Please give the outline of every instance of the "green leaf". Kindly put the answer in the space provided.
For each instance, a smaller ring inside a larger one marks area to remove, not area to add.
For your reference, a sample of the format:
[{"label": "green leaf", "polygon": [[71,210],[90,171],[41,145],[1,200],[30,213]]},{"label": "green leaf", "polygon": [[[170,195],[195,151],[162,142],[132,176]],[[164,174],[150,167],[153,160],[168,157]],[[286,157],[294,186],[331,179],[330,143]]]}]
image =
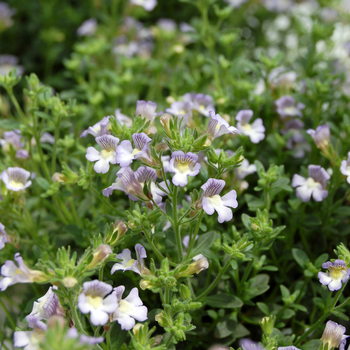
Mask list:
[{"label": "green leaf", "polygon": [[280,317],[284,320],[285,319],[289,319],[295,315],[295,311],[291,309],[287,309],[283,311]]},{"label": "green leaf", "polygon": [[112,346],[113,350],[119,350],[126,340],[129,332],[121,330],[121,327],[118,322],[114,322],[111,328],[110,333],[110,339]]},{"label": "green leaf", "polygon": [[46,191],[50,188],[50,183],[45,179],[41,177],[38,177],[35,179],[39,186],[42,188]]},{"label": "green leaf", "polygon": [[316,268],[321,268],[322,264],[328,260],[328,256],[330,256],[326,253],[325,253],[321,255],[316,259],[314,264]]},{"label": "green leaf", "polygon": [[331,313],[338,317],[346,321],[350,320],[348,319],[350,318],[343,313],[343,312],[336,310],[335,310]]},{"label": "green leaf", "polygon": [[205,248],[201,250],[201,254],[203,254],[207,259],[211,260],[216,263],[216,266],[217,264],[220,268],[220,263],[218,258],[216,254],[211,251],[210,249],[205,249]]},{"label": "green leaf", "polygon": [[214,231],[210,231],[200,236],[199,237],[196,243],[196,245],[192,252],[191,256],[194,256],[200,254],[201,250],[206,248],[207,249],[211,247],[211,246],[218,237],[218,234]]},{"label": "green leaf", "polygon": [[265,206],[265,202],[261,199],[249,194],[245,194],[244,197],[246,201],[250,211],[255,211],[264,207]]},{"label": "green leaf", "polygon": [[251,229],[251,225],[250,216],[249,216],[246,214],[242,214],[241,219],[245,227],[249,230]]},{"label": "green leaf", "polygon": [[303,268],[305,268],[306,264],[309,260],[309,259],[305,252],[299,249],[295,248],[292,249],[292,254],[297,263]]},{"label": "green leaf", "polygon": [[34,114],[39,117],[46,119],[49,119],[50,120],[54,118],[49,115],[43,112],[39,111],[35,111]]},{"label": "green leaf", "polygon": [[318,216],[314,215],[307,215],[305,218],[304,222],[303,222],[305,226],[318,226],[322,224],[322,221]]},{"label": "green leaf", "polygon": [[288,287],[287,289],[284,285],[280,285],[281,292],[282,296],[282,299],[286,299],[290,297],[290,293],[288,289]]},{"label": "green leaf", "polygon": [[256,304],[259,309],[266,315],[269,316],[270,314],[270,312],[268,306],[264,303],[261,302],[257,302]]},{"label": "green leaf", "polygon": [[212,307],[225,308],[238,308],[243,306],[243,302],[237,297],[232,295],[224,294],[217,294],[205,298],[204,300],[208,305]]},{"label": "green leaf", "polygon": [[2,119],[4,120],[0,120],[0,128],[3,129],[18,129],[20,126],[22,124],[15,120]]},{"label": "green leaf", "polygon": [[301,349],[304,350],[317,350],[321,347],[322,341],[318,339],[313,339],[306,343],[301,346]]}]

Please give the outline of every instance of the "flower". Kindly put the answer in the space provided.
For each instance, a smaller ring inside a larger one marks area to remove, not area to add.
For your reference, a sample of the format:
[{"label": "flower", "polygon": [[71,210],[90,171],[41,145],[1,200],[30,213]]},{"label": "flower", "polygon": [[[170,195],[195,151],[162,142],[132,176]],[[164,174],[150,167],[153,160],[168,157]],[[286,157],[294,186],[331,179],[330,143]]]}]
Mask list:
[{"label": "flower", "polygon": [[180,277],[184,277],[189,276],[195,274],[199,274],[200,272],[209,268],[209,263],[207,258],[201,254],[195,255],[192,259],[194,262],[188,265],[187,269],[177,274],[177,278]]},{"label": "flower", "polygon": [[284,12],[290,9],[293,5],[293,0],[262,0],[263,4],[266,8],[268,11],[279,12]]},{"label": "flower", "polygon": [[350,185],[350,152],[348,152],[348,156],[347,160],[343,160],[341,164],[340,170],[343,175],[347,176],[347,181]]},{"label": "flower", "polygon": [[[129,198],[134,201],[138,201],[140,199],[146,201],[150,201],[152,198],[154,202],[158,204],[162,201],[162,197],[164,193],[155,183],[157,176],[156,172],[154,169],[147,167],[139,167],[135,173],[129,167],[125,167],[120,169],[117,174],[117,178],[115,183],[110,186],[102,191],[104,196],[108,197],[112,194],[114,190],[120,190],[127,194]],[[151,180],[150,193],[151,197],[147,197],[143,192],[144,184],[149,182]]]},{"label": "flower", "polygon": [[283,120],[286,116],[293,117],[299,117],[301,118],[303,116],[301,110],[305,108],[305,105],[301,103],[296,103],[295,99],[292,96],[286,95],[275,101],[275,104],[277,108],[277,112]]},{"label": "flower", "polygon": [[0,222],[0,250],[4,248],[6,242],[8,242],[8,238],[7,234],[5,230],[5,226]]},{"label": "flower", "polygon": [[303,129],[304,124],[301,120],[297,119],[292,119],[286,123],[285,129],[281,132],[285,134],[287,133],[291,134],[291,135],[287,141],[286,146],[288,149],[293,150],[295,151],[293,155],[294,158],[300,158],[304,157],[305,153],[305,151],[310,151],[310,145],[305,139],[301,131],[302,127]]},{"label": "flower", "polygon": [[186,154],[182,151],[176,151],[172,153],[169,165],[169,171],[175,173],[172,179],[172,183],[177,186],[184,187],[188,182],[187,176],[191,176],[191,177],[195,176],[199,173],[201,166],[197,161],[199,156],[191,152],[187,152]]},{"label": "flower", "polygon": [[21,141],[21,131],[17,129],[14,130],[5,132],[3,134],[4,139],[0,139],[0,144],[5,151],[8,151],[10,147],[11,144],[15,150],[18,150],[24,147],[24,145]]},{"label": "flower", "polygon": [[326,189],[327,182],[330,178],[330,176],[325,169],[320,166],[316,165],[309,165],[308,170],[310,176],[306,179],[297,174],[294,175],[292,181],[292,187],[296,187],[296,196],[304,202],[309,201],[312,195],[315,201],[321,201],[328,196],[328,192]]},{"label": "flower", "polygon": [[71,327],[68,331],[67,334],[67,338],[79,339],[79,342],[82,344],[94,345],[100,343],[104,341],[104,338],[102,337],[92,337],[85,335],[79,335],[77,330],[75,327]]},{"label": "flower", "polygon": [[122,262],[114,264],[111,270],[111,274],[114,274],[114,272],[119,270],[123,270],[123,272],[130,270],[140,275],[143,273],[144,265],[143,259],[147,257],[146,251],[144,247],[140,244],[136,244],[135,247],[137,258],[136,260],[131,258],[131,253],[129,249],[124,249],[121,253],[116,256],[118,259],[122,259]]},{"label": "flower", "polygon": [[16,253],[14,257],[18,264],[18,268],[13,261],[7,260],[1,268],[1,273],[3,277],[0,281],[0,290],[5,291],[8,287],[17,283],[31,283],[35,281],[39,282],[40,281],[44,281],[47,279],[45,274],[43,272],[29,269],[23,261],[22,257],[20,257],[20,253]]},{"label": "flower", "polygon": [[34,316],[27,316],[27,320],[30,328],[33,328],[33,331],[18,331],[14,332],[14,347],[24,347],[24,350],[39,350],[39,345],[44,338],[47,326],[36,317]]},{"label": "flower", "polygon": [[234,8],[238,8],[239,7],[243,4],[247,2],[249,0],[223,0],[227,3]]},{"label": "flower", "polygon": [[95,138],[102,135],[109,134],[108,127],[110,125],[109,118],[110,118],[108,115],[107,117],[103,117],[103,119],[97,123],[92,126],[89,127],[81,133],[80,138],[85,137],[89,134],[93,135]]},{"label": "flower", "polygon": [[113,252],[110,246],[106,244],[100,244],[96,249],[94,253],[93,254],[93,258],[89,265],[88,264],[87,269],[91,269],[95,267],[102,262],[104,262],[109,256],[109,255],[113,253]]},{"label": "flower", "polygon": [[319,272],[318,275],[321,284],[327,285],[330,291],[338,290],[342,287],[342,283],[346,283],[349,278],[350,273],[350,269],[346,267],[346,263],[342,260],[335,260],[335,262],[333,263],[329,261],[322,264],[322,268],[326,269],[330,272],[325,273],[323,272]]},{"label": "flower", "polygon": [[321,340],[323,342],[323,346],[326,347],[326,345],[328,345],[328,349],[339,347],[340,350],[344,350],[346,343],[346,339],[350,336],[346,335],[345,336],[346,329],[344,326],[340,325],[335,322],[331,321],[328,321],[324,330]]},{"label": "flower", "polygon": [[251,174],[257,171],[255,164],[249,164],[249,161],[246,159],[244,159],[241,164],[239,168],[235,169],[235,174],[238,180],[243,180],[246,176]]},{"label": "flower", "polygon": [[192,109],[197,111],[207,117],[209,117],[210,112],[214,112],[215,114],[215,109],[213,105],[213,100],[211,96],[202,94],[203,93],[197,93],[193,92],[191,93],[186,93],[182,98],[184,102],[192,102],[193,106],[192,105]]},{"label": "flower", "polygon": [[145,10],[149,12],[153,10],[157,4],[157,0],[130,0],[130,3],[135,5],[142,6]]},{"label": "flower", "polygon": [[262,119],[260,118],[256,119],[252,124],[248,124],[253,115],[253,111],[251,110],[242,110],[240,111],[239,111],[235,118],[238,121],[237,125],[237,129],[243,134],[249,137],[252,143],[258,143],[264,139],[265,137],[265,127],[263,126]]},{"label": "flower", "polygon": [[125,125],[130,128],[131,127],[133,123],[132,119],[125,115],[120,112],[122,110],[120,109],[116,109],[115,112],[115,118],[121,125]]},{"label": "flower", "polygon": [[321,125],[316,128],[316,130],[310,129],[306,131],[314,140],[317,147],[318,148],[324,151],[326,151],[330,143],[330,130],[329,125],[325,124],[327,125]]},{"label": "flower", "polygon": [[91,18],[89,19],[84,21],[77,31],[78,36],[91,36],[95,34],[97,27],[97,22],[95,18]]},{"label": "flower", "polygon": [[240,347],[244,349],[245,350],[265,350],[260,344],[253,341],[249,339],[242,339],[240,342]]},{"label": "flower", "polygon": [[105,298],[106,295],[112,291],[112,286],[106,283],[97,280],[92,281],[83,283],[83,292],[79,295],[78,300],[78,307],[81,312],[85,314],[90,312],[90,319],[92,324],[96,326],[103,325],[107,323],[109,319],[109,314],[115,312],[118,307],[118,303],[116,295],[112,293]]},{"label": "flower", "polygon": [[32,311],[29,316],[33,316],[38,317],[40,321],[41,320],[43,319],[47,320],[50,316],[55,315],[63,314],[63,310],[61,306],[58,298],[56,294],[53,290],[57,290],[57,286],[52,286],[54,287],[50,287],[46,294],[42,297],[37,300],[37,302],[34,302]]},{"label": "flower", "polygon": [[18,167],[9,167],[8,169],[2,172],[0,178],[4,183],[7,189],[15,192],[23,190],[30,186],[33,182],[27,179],[30,177],[30,172]]},{"label": "flower", "polygon": [[128,140],[123,140],[117,148],[116,151],[116,155],[117,163],[122,167],[126,167],[130,165],[134,159],[141,159],[150,160],[150,154],[149,143],[153,140],[146,135],[147,134],[143,133],[136,133],[132,135],[132,138],[135,148],[133,148],[131,142]]},{"label": "flower", "polygon": [[232,134],[240,134],[240,131],[236,128],[232,126],[230,126],[226,120],[222,118],[219,114],[215,114],[215,112],[210,110],[209,115],[210,119],[208,125],[206,133],[210,134],[209,135],[209,140],[213,140],[225,134],[231,133]]},{"label": "flower", "polygon": [[119,306],[118,308],[111,317],[111,321],[117,321],[121,326],[121,330],[130,330],[134,327],[135,323],[135,319],[140,322],[147,320],[147,313],[148,311],[146,306],[143,306],[142,300],[139,297],[138,290],[137,288],[133,288],[125,299],[121,299],[123,294],[126,288],[122,285],[114,289],[114,294],[117,297]]},{"label": "flower", "polygon": [[157,114],[155,113],[157,106],[157,104],[151,101],[148,101],[138,100],[136,106],[135,116],[140,116],[148,121],[153,122],[153,121]]},{"label": "flower", "polygon": [[6,55],[0,55],[0,76],[7,76],[10,72],[12,70],[16,68],[17,70],[17,74],[18,76],[22,74],[24,70],[22,66],[18,66],[18,57],[12,55],[8,55],[4,54]]},{"label": "flower", "polygon": [[171,104],[170,108],[166,108],[166,112],[171,114],[172,115],[180,117],[178,118],[183,118],[183,122],[184,124],[188,124],[189,119],[192,118],[193,101],[182,102],[184,101],[176,101]]},{"label": "flower", "polygon": [[284,67],[279,67],[274,69],[273,69],[269,75],[268,79],[271,87],[273,89],[278,88],[287,89],[285,90],[292,88],[296,82],[297,76],[296,72],[292,71],[288,71],[288,69]]},{"label": "flower", "polygon": [[225,185],[225,181],[211,178],[201,187],[203,190],[201,201],[203,209],[208,215],[212,215],[216,210],[218,214],[218,222],[221,223],[232,220],[233,215],[231,210],[229,207],[233,208],[237,208],[238,204],[236,199],[237,195],[236,191],[232,190],[222,197],[219,195],[223,189]]},{"label": "flower", "polygon": [[6,28],[11,27],[13,23],[12,16],[13,15],[14,15],[16,11],[12,8],[10,8],[8,4],[4,2],[1,1],[0,4],[0,28],[2,29]]},{"label": "flower", "polygon": [[108,172],[110,167],[109,163],[113,164],[117,164],[117,160],[116,149],[119,142],[119,139],[113,136],[109,135],[103,135],[95,138],[95,139],[101,150],[100,152],[93,147],[88,147],[86,155],[87,160],[91,162],[97,161],[94,166],[94,170],[98,173],[102,173],[104,174]]}]

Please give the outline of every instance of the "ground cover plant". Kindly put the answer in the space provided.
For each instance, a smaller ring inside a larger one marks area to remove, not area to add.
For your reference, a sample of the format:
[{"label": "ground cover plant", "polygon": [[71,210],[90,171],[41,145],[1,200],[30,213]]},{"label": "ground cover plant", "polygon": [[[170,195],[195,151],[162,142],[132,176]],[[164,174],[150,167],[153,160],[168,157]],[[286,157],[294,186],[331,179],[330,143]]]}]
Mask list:
[{"label": "ground cover plant", "polygon": [[14,0],[0,3],[0,210],[0,344],[3,349],[23,348],[27,350],[72,349],[155,349],[330,350],[347,348],[350,296],[347,284],[350,275],[349,226],[350,204],[350,5],[343,0],[166,0],[99,0],[76,3]]}]

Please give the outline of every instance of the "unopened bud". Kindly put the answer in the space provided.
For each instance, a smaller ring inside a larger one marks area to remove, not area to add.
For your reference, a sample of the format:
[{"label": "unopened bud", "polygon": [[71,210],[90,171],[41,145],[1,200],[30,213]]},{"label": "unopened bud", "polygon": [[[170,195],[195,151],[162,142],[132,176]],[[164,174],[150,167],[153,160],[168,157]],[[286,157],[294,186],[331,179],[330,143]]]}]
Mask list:
[{"label": "unopened bud", "polygon": [[208,269],[209,265],[208,259],[201,254],[198,255],[193,258],[193,259],[195,262],[189,265],[187,269],[185,271],[181,272],[176,276],[178,277],[183,277],[195,274],[195,273],[198,274],[202,271]]},{"label": "unopened bud", "polygon": [[138,338],[139,333],[141,328],[145,326],[144,325],[140,323],[137,323],[133,328],[132,330],[136,338]]},{"label": "unopened bud", "polygon": [[179,54],[183,53],[185,49],[183,45],[177,44],[179,45],[174,45],[173,47],[173,51],[178,54]]},{"label": "unopened bud", "polygon": [[152,287],[152,283],[150,281],[143,279],[140,282],[140,287],[143,291],[144,290],[148,289]]},{"label": "unopened bud", "polygon": [[260,230],[260,228],[257,224],[253,223],[251,226],[251,229],[255,231]]},{"label": "unopened bud", "polygon": [[191,297],[191,293],[190,288],[183,284],[180,284],[179,288],[179,292],[181,297],[184,301],[190,299]]},{"label": "unopened bud", "polygon": [[49,280],[50,278],[50,276],[46,275],[44,272],[36,270],[30,270],[30,278],[32,282],[45,282]]},{"label": "unopened bud", "polygon": [[162,335],[159,335],[155,336],[153,341],[151,345],[152,348],[160,345],[161,341],[162,341],[163,337]]},{"label": "unopened bud", "polygon": [[274,326],[276,318],[277,317],[273,316],[267,317],[267,316],[263,318],[262,319],[260,322],[261,327],[264,333],[267,337],[270,337],[273,331]]},{"label": "unopened bud", "polygon": [[91,262],[87,267],[87,269],[91,269],[95,267],[100,263],[106,260],[110,254],[114,253],[113,252],[110,246],[106,244],[101,244],[96,250],[94,254],[93,252],[93,258]]},{"label": "unopened bud", "polygon": [[69,277],[65,277],[62,281],[63,285],[67,288],[71,288],[75,286],[78,282],[77,279],[72,276],[67,276]]},{"label": "unopened bud", "polygon": [[160,121],[166,132],[168,136],[171,136],[170,121],[174,120],[173,119],[173,118],[170,114],[166,113],[165,113],[160,117]]},{"label": "unopened bud", "polygon": [[52,178],[53,182],[65,183],[69,180],[68,179],[64,174],[56,172],[56,173],[53,174]]},{"label": "unopened bud", "polygon": [[168,96],[166,99],[166,101],[168,104],[172,104],[172,103],[176,102],[175,98],[172,96]]},{"label": "unopened bud", "polygon": [[151,126],[144,132],[148,135],[153,135],[157,133],[157,128],[155,126]]},{"label": "unopened bud", "polygon": [[[120,238],[120,237],[124,236],[128,229],[128,228],[124,221],[118,221],[114,223],[113,232],[110,236],[105,238],[105,243],[107,243],[112,246],[113,246],[117,243]],[[116,233],[117,233],[116,237],[114,240],[115,234]]]}]

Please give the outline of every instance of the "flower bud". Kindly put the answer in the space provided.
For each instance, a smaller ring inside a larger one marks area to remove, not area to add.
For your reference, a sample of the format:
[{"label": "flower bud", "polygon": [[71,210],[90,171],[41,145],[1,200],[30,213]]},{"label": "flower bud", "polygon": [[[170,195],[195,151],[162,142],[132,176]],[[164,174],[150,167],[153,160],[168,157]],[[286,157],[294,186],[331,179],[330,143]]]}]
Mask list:
[{"label": "flower bud", "polygon": [[95,267],[100,263],[106,260],[110,254],[114,253],[113,252],[110,246],[106,244],[101,244],[96,250],[94,254],[93,252],[93,258],[89,265],[88,264],[87,269],[91,269]]},{"label": "flower bud", "polygon": [[170,136],[171,136],[170,121],[174,120],[173,119],[173,117],[167,113],[165,113],[160,117],[160,121],[165,130],[167,135]]},{"label": "flower bud", "polygon": [[195,273],[198,274],[202,271],[208,269],[209,265],[208,259],[201,254],[200,254],[196,256],[192,259],[196,261],[195,262],[189,265],[186,270],[185,270],[181,272],[176,276],[177,278],[182,277],[189,276],[195,274]]},{"label": "flower bud", "polygon": [[321,340],[323,343],[324,349],[328,344],[328,349],[337,348],[340,344],[343,339],[342,339],[346,330],[344,326],[338,324],[332,321],[328,321],[324,330]]},{"label": "flower bud", "polygon": [[67,276],[69,277],[65,277],[62,281],[63,285],[67,288],[71,288],[75,286],[78,282],[77,279],[72,276]]},{"label": "flower bud", "polygon": [[134,335],[135,335],[136,340],[137,339],[140,332],[140,329],[144,327],[144,325],[140,323],[137,323],[133,328],[132,330]]},{"label": "flower bud", "polygon": [[150,289],[152,287],[152,283],[150,281],[143,279],[140,282],[140,288],[143,290]]},{"label": "flower bud", "polygon": [[262,319],[260,322],[261,327],[264,333],[267,337],[270,337],[272,333],[274,326],[276,318],[276,316],[272,316],[268,317],[267,316],[263,318]]},{"label": "flower bud", "polygon": [[163,337],[162,335],[159,335],[155,336],[153,341],[151,345],[152,348],[160,345],[161,341],[162,341]]},{"label": "flower bud", "polygon": [[184,284],[180,284],[179,288],[179,292],[181,297],[184,301],[190,299],[191,297],[191,292],[189,288],[185,285]]}]

